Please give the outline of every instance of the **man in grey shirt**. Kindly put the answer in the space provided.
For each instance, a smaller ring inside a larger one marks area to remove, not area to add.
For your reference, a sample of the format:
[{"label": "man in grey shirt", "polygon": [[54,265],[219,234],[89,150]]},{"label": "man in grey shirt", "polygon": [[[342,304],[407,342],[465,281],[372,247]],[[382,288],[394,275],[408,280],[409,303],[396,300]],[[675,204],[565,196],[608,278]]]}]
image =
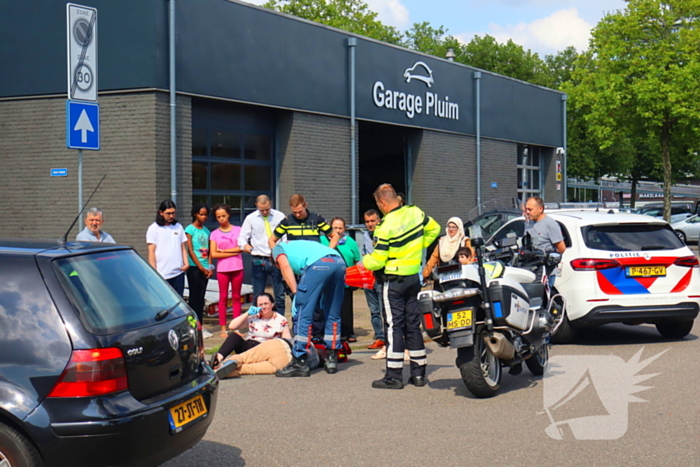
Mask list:
[{"label": "man in grey shirt", "polygon": [[112,243],[116,243],[114,239],[106,232],[101,230],[104,219],[102,211],[100,209],[93,207],[86,212],[85,221],[86,226],[76,237],[76,241]]},{"label": "man in grey shirt", "polygon": [[[553,252],[557,252],[563,254],[566,248],[563,236],[559,224],[553,219],[544,214],[544,203],[541,197],[531,197],[526,202],[525,209],[526,219],[529,218],[530,222],[526,227],[526,233],[530,234],[533,248],[541,250],[546,253]],[[546,270],[549,277],[549,286],[553,287],[556,276],[552,274],[553,270]]]}]

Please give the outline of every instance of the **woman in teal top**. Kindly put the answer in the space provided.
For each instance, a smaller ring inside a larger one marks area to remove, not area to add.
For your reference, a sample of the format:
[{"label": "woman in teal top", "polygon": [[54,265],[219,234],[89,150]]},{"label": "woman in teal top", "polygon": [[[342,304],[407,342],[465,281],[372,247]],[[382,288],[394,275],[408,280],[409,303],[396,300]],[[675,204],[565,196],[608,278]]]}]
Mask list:
[{"label": "woman in teal top", "polygon": [[210,232],[204,225],[209,215],[209,209],[206,205],[200,204],[195,204],[191,211],[193,222],[185,230],[187,238],[187,244],[189,267],[186,272],[188,281],[189,297],[188,301],[190,306],[196,313],[201,323],[203,318],[203,313],[207,283],[213,272],[210,267],[209,256],[209,240]]},{"label": "woman in teal top", "polygon": [[[344,260],[347,267],[353,266],[361,260],[359,248],[354,239],[345,233],[346,225],[344,219],[340,217],[336,217],[331,222],[331,226],[340,238],[335,249],[340,253]],[[354,334],[353,301],[353,290],[355,289],[346,286],[341,312],[341,338],[351,342],[356,342],[357,340]],[[328,237],[322,236],[320,241],[325,245],[329,245]]]}]

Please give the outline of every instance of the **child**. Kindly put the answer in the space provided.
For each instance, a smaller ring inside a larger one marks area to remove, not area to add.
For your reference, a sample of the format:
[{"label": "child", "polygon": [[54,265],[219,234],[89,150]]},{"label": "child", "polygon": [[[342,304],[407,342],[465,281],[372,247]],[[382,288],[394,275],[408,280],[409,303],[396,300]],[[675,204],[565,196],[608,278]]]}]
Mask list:
[{"label": "child", "polygon": [[461,247],[457,250],[457,254],[458,260],[461,265],[465,265],[469,264],[473,262],[471,249],[467,247]]}]

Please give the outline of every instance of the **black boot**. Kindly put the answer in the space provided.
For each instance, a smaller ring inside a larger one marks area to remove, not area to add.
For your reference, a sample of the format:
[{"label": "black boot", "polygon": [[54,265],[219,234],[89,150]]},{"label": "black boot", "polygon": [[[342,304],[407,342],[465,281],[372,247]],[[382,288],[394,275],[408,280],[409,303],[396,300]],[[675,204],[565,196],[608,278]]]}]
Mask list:
[{"label": "black boot", "polygon": [[304,355],[300,357],[292,357],[292,359],[288,365],[282,369],[276,371],[275,376],[280,377],[310,377],[310,370],[307,361],[307,357],[308,356]]},{"label": "black boot", "polygon": [[338,351],[328,349],[324,365],[326,373],[331,374],[335,374],[337,371],[338,355]]}]

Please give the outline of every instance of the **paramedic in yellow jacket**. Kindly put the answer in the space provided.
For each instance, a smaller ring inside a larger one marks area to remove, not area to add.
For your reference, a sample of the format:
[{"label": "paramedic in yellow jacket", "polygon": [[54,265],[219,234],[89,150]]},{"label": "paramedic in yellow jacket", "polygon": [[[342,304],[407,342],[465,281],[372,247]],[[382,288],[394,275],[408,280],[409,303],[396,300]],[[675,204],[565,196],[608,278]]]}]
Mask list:
[{"label": "paramedic in yellow jacket", "polygon": [[424,248],[430,245],[440,233],[440,225],[416,206],[402,206],[401,202],[392,186],[387,183],[379,186],[374,195],[377,206],[385,216],[374,232],[374,249],[372,253],[364,256],[362,262],[367,269],[380,272],[376,275],[384,281],[382,300],[386,314],[386,330],[387,344],[386,373],[385,377],[372,383],[373,388],[390,389],[402,389],[404,385],[402,377],[405,348],[409,351],[411,369],[409,383],[419,387],[426,385],[425,374],[427,361],[425,348],[420,327],[420,318],[417,308],[417,296],[421,288],[419,275]]}]

